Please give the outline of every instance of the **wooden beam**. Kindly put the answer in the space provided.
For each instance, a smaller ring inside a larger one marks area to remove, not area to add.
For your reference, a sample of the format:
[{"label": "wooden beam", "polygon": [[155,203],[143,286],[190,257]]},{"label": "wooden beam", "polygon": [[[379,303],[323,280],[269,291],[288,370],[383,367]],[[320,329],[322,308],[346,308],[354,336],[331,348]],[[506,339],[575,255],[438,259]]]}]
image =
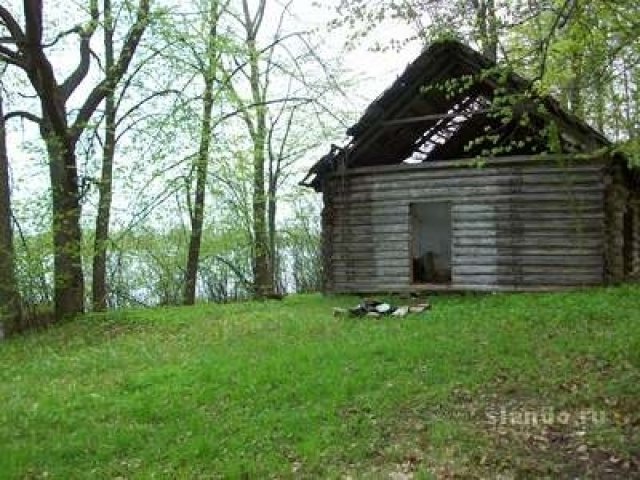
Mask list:
[{"label": "wooden beam", "polygon": [[485,114],[495,111],[494,109],[483,109],[471,112],[459,111],[451,113],[439,114],[435,114],[411,117],[390,120],[382,122],[382,126],[390,126],[424,122],[434,120],[447,119],[459,117],[467,117]]}]

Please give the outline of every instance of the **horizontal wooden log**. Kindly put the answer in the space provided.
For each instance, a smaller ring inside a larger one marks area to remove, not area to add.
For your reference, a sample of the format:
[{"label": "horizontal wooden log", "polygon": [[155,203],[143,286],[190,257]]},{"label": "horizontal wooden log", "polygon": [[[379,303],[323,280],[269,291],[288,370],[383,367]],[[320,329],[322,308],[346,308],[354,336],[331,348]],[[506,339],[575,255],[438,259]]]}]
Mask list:
[{"label": "horizontal wooden log", "polygon": [[419,188],[399,189],[395,188],[378,192],[348,193],[345,197],[345,202],[402,200],[428,202],[435,198],[443,198],[454,199],[475,197],[476,202],[481,201],[478,197],[494,197],[499,198],[505,195],[515,196],[536,195],[543,198],[550,195],[569,205],[574,197],[592,198],[596,196],[602,197],[602,188],[595,186],[574,186],[570,188],[564,186],[542,185],[503,186],[486,185],[469,187]]},{"label": "horizontal wooden log", "polygon": [[542,221],[517,219],[494,221],[462,221],[458,219],[453,222],[453,232],[470,231],[499,231],[520,230],[526,232],[558,231],[572,233],[585,231],[602,231],[604,227],[603,219],[598,219],[588,220],[575,218],[559,219]]},{"label": "horizontal wooden log", "polygon": [[355,205],[347,203],[337,202],[332,209],[336,212],[340,212],[347,211],[352,214],[357,215],[359,214],[364,215],[388,215],[397,213],[401,211],[407,214],[409,213],[409,204],[406,202],[395,202],[388,205],[375,203]]},{"label": "horizontal wooden log", "polygon": [[373,250],[364,248],[360,249],[355,247],[345,248],[334,248],[330,258],[335,262],[351,265],[355,265],[357,261],[370,262],[371,265],[383,261],[403,262],[410,258],[408,246],[402,249],[398,248],[393,248]]},{"label": "horizontal wooden log", "polygon": [[335,282],[334,284],[336,288],[343,292],[354,292],[363,293],[372,292],[389,293],[409,291],[411,285],[409,281],[381,282],[359,281],[358,282],[352,281],[344,281],[340,282]]},{"label": "horizontal wooden log", "polygon": [[[575,212],[567,210],[552,213],[546,212],[522,212],[516,211],[491,213],[487,212],[481,213],[461,212],[452,211],[452,218],[454,225],[461,223],[470,223],[511,222],[516,221],[529,223],[534,222],[545,223],[552,222],[559,225],[563,223],[573,223],[577,224],[590,222],[594,224],[600,224],[604,219],[603,213],[597,213],[594,207],[594,212],[588,213]],[[408,209],[400,211],[396,209],[384,214],[366,214],[345,210],[341,211],[340,215],[336,215],[331,224],[337,227],[345,225],[367,225],[390,224],[408,222],[410,217]]]},{"label": "horizontal wooden log", "polygon": [[509,205],[551,202],[561,205],[578,205],[582,203],[592,204],[592,206],[601,206],[603,201],[603,195],[601,191],[594,192],[590,191],[571,194],[565,191],[558,191],[546,193],[482,193],[458,192],[451,190],[437,195],[431,191],[428,195],[423,192],[398,192],[388,198],[372,198],[368,196],[356,195],[345,200],[352,206],[365,205],[372,205],[376,207],[388,207],[392,206],[401,207],[411,203],[444,202],[450,202],[458,204],[475,204],[479,203],[490,204],[505,204]]},{"label": "horizontal wooden log", "polygon": [[333,268],[333,278],[340,278],[347,277],[351,278],[364,277],[365,279],[369,278],[388,277],[396,277],[404,279],[408,279],[411,274],[410,268],[406,267],[402,268],[393,268],[389,267],[385,268],[364,268],[360,267],[356,269],[350,269],[345,266],[345,268]]},{"label": "horizontal wooden log", "polygon": [[[496,231],[466,230],[454,231],[452,235],[452,245],[459,245],[473,244],[478,245],[518,245],[530,242],[536,245],[550,245],[554,244],[566,245],[564,244],[575,245],[578,243],[591,242],[586,244],[592,246],[600,244],[596,242],[604,242],[602,232],[578,232],[569,230],[565,231],[554,230],[542,231],[525,231],[515,226],[509,230],[505,229]],[[476,239],[480,242],[476,244]]]},{"label": "horizontal wooden log", "polygon": [[430,180],[487,177],[487,178],[511,176],[552,175],[564,177],[571,181],[572,177],[589,176],[603,178],[603,166],[591,165],[574,166],[566,168],[555,165],[530,165],[528,166],[516,166],[444,169],[411,169],[407,171],[400,168],[391,168],[383,172],[379,171],[368,174],[348,174],[344,176],[340,174],[332,176],[329,185],[329,191],[338,190],[358,184],[387,180],[391,182],[399,182],[409,179]]},{"label": "horizontal wooden log", "polygon": [[332,224],[336,229],[344,227],[359,226],[388,225],[393,225],[401,223],[408,223],[409,219],[408,211],[406,215],[397,212],[386,215],[361,215],[347,214],[336,218]]},{"label": "horizontal wooden log", "polygon": [[408,251],[409,245],[410,243],[408,239],[390,239],[384,242],[376,242],[370,238],[366,241],[360,241],[348,239],[342,240],[343,239],[333,241],[333,248],[334,252],[338,252],[343,251],[347,252],[360,251],[372,252],[393,251],[401,250]]},{"label": "horizontal wooden log", "polygon": [[453,179],[482,177],[529,176],[534,175],[547,176],[552,175],[565,177],[569,179],[583,175],[590,175],[597,177],[604,178],[605,170],[602,165],[587,165],[562,166],[551,164],[512,165],[502,166],[497,165],[474,168],[465,167],[459,168],[413,168],[405,169],[397,164],[381,170],[366,172],[358,172],[354,169],[348,170],[345,174],[339,173],[331,175],[328,184],[329,190],[385,179],[392,181],[401,181],[409,179],[436,180],[451,178]]},{"label": "horizontal wooden log", "polygon": [[490,245],[493,240],[501,240],[503,244],[509,244],[515,242],[530,241],[539,242],[535,244],[548,244],[547,241],[552,242],[557,239],[562,239],[568,242],[574,243],[592,240],[597,240],[604,241],[603,236],[602,229],[582,230],[573,230],[569,229],[563,230],[526,230],[515,225],[509,229],[500,229],[496,231],[480,230],[459,230],[453,231],[452,238],[452,244],[459,244],[458,240],[465,240],[481,239],[484,244]]},{"label": "horizontal wooden log", "polygon": [[[519,232],[515,229],[510,231],[503,231],[495,232],[491,231],[471,230],[453,231],[452,242],[453,247],[464,246],[493,246],[497,247],[542,246],[552,247],[557,246],[598,247],[604,242],[602,233],[597,231],[588,232],[584,231],[578,232],[569,230],[563,231],[556,230],[546,231]],[[407,233],[387,233],[353,234],[349,232],[333,232],[332,241],[334,246],[340,248],[349,248],[353,247],[359,249],[377,250],[393,248],[408,248],[411,242],[411,236]]]},{"label": "horizontal wooden log", "polygon": [[453,237],[453,248],[461,247],[474,246],[474,247],[493,246],[497,248],[505,247],[514,249],[532,247],[559,248],[564,247],[570,251],[572,247],[579,248],[600,248],[603,244],[603,239],[599,238],[582,238],[584,237],[569,238],[565,236],[550,237],[536,236],[538,237],[530,236],[519,238],[495,237]]},{"label": "horizontal wooden log", "polygon": [[367,250],[357,251],[348,251],[348,249],[334,250],[331,256],[332,262],[337,263],[335,262],[364,261],[405,261],[408,257],[408,250],[401,251],[393,248],[388,250],[366,251]]},{"label": "horizontal wooden log", "polygon": [[471,256],[455,255],[452,259],[453,268],[460,266],[484,265],[489,266],[512,265],[532,266],[543,265],[555,266],[576,265],[581,265],[587,267],[601,267],[603,264],[603,255],[557,255],[553,256],[545,255],[521,256],[517,255],[497,255]]},{"label": "horizontal wooden log", "polygon": [[454,246],[453,251],[453,258],[460,256],[473,256],[477,257],[498,256],[512,256],[516,255],[520,257],[555,256],[597,256],[602,254],[602,247],[578,247],[574,245],[570,248],[565,246],[559,247],[549,247],[551,246],[539,247],[505,246],[504,245],[499,248],[495,246]]},{"label": "horizontal wooden log", "polygon": [[421,170],[434,171],[442,169],[456,169],[456,170],[489,168],[494,167],[504,168],[508,166],[533,166],[538,167],[544,165],[567,167],[586,167],[603,168],[607,163],[602,159],[572,158],[566,155],[533,155],[531,156],[514,156],[485,159],[479,162],[475,159],[460,159],[422,162],[418,164],[405,163],[389,165],[357,167],[346,170],[344,175],[336,173],[331,176],[336,177],[342,176],[351,177],[374,174],[383,174],[393,172],[412,174]]},{"label": "horizontal wooden log", "polygon": [[[604,213],[582,213],[565,210],[557,213],[542,212],[532,213],[514,211],[497,213],[468,213],[452,212],[452,219],[455,227],[460,227],[460,223],[471,223],[470,227],[482,228],[474,224],[479,223],[489,224],[493,222],[512,222],[516,221],[530,223],[537,222],[542,225],[551,223],[561,225],[565,223],[576,224],[589,224],[600,225],[604,220]],[[402,211],[392,210],[385,214],[365,214],[344,210],[339,216],[335,216],[332,225],[336,227],[358,225],[384,225],[408,222],[410,218],[408,209]]]},{"label": "horizontal wooden log", "polygon": [[393,259],[388,261],[384,260],[356,261],[352,261],[336,262],[332,264],[333,271],[348,273],[361,272],[371,273],[380,272],[395,272],[397,273],[409,271],[411,268],[411,264],[407,259],[401,260],[397,260]]},{"label": "horizontal wooden log", "polygon": [[544,203],[540,204],[534,203],[521,203],[515,202],[512,204],[497,204],[485,203],[453,204],[453,215],[462,215],[466,214],[473,215],[489,214],[493,215],[517,213],[535,215],[548,215],[555,214],[564,215],[569,214],[573,216],[579,213],[584,214],[588,213],[597,214],[603,216],[604,212],[601,204],[588,204],[580,203],[576,205],[558,202]]},{"label": "horizontal wooden log", "polygon": [[379,224],[356,226],[351,226],[338,224],[334,224],[332,229],[334,233],[339,233],[345,235],[369,235],[389,233],[403,233],[408,234],[410,226],[408,221],[403,221],[393,224]]},{"label": "horizontal wooden log", "polygon": [[480,193],[494,192],[501,193],[534,192],[547,192],[562,191],[566,192],[597,191],[603,188],[602,182],[587,182],[568,184],[539,181],[535,183],[527,184],[508,182],[490,183],[479,179],[474,183],[469,182],[443,183],[409,182],[380,185],[370,188],[363,186],[358,186],[348,190],[342,197],[338,196],[335,198],[349,200],[357,195],[370,198],[386,198],[393,192],[413,192],[413,197],[419,194],[426,196],[436,196],[447,190],[453,190],[467,191],[471,194],[475,192]]},{"label": "horizontal wooden log", "polygon": [[467,275],[453,273],[453,283],[465,284],[470,285],[474,284],[491,285],[509,284],[520,285],[534,284],[549,285],[597,285],[603,281],[603,276],[601,273],[595,274],[588,274],[568,273],[552,275],[550,274],[529,274],[515,275],[501,274],[491,275],[471,274]]},{"label": "horizontal wooden log", "polygon": [[403,208],[408,213],[410,203],[451,202],[453,216],[458,211],[466,211],[467,208],[480,206],[486,211],[543,212],[549,211],[562,212],[571,211],[575,212],[579,211],[602,212],[604,197],[602,192],[574,196],[568,201],[566,192],[549,194],[518,194],[479,196],[457,196],[453,191],[449,195],[438,197],[424,197],[420,199],[403,198],[390,200],[372,200],[343,202],[333,206],[334,215],[340,214],[345,211],[372,211],[370,209],[398,211]]},{"label": "horizontal wooden log", "polygon": [[396,243],[401,242],[408,245],[411,240],[409,233],[387,233],[365,234],[354,235],[347,232],[343,233],[335,231],[332,237],[334,244],[361,244],[377,246],[382,244],[386,244],[390,242]]},{"label": "horizontal wooden log", "polygon": [[370,258],[366,260],[353,259],[343,262],[337,262],[334,264],[334,268],[350,268],[354,269],[361,268],[369,268],[373,265],[383,268],[390,267],[404,268],[409,269],[411,266],[411,261],[408,255],[402,258],[396,259],[382,258],[372,259]]},{"label": "horizontal wooden log", "polygon": [[[587,263],[575,263],[565,262],[553,265],[549,263],[535,264],[507,263],[483,264],[467,264],[455,263],[452,267],[455,274],[478,273],[542,273],[554,275],[560,272],[589,273],[597,273],[602,271],[603,262],[593,262]],[[394,275],[408,275],[411,271],[411,265],[398,262],[382,265],[378,265],[374,262],[355,264],[348,262],[335,263],[332,268],[335,274],[352,275],[371,275],[375,276]]]},{"label": "horizontal wooden log", "polygon": [[[490,246],[454,246],[452,256],[454,260],[459,257],[474,257],[482,259],[498,256],[516,256],[524,260],[529,257],[533,259],[540,256],[546,256],[551,257],[555,256],[574,257],[597,257],[602,254],[602,247],[557,246],[536,247],[532,246],[503,246],[499,248]],[[351,247],[334,248],[331,258],[335,261],[406,261],[409,256],[408,246],[403,247],[394,245],[386,249],[382,246],[375,248],[359,247],[355,245]]]},{"label": "horizontal wooden log", "polygon": [[586,265],[523,265],[516,264],[490,265],[464,265],[458,264],[453,266],[453,273],[454,277],[465,275],[475,275],[479,274],[484,275],[522,275],[537,274],[555,276],[569,274],[589,274],[598,276],[602,274],[602,265],[591,266]]},{"label": "horizontal wooden log", "polygon": [[[457,264],[453,266],[453,273],[454,277],[465,275],[501,275],[510,274],[519,276],[533,274],[547,275],[553,277],[571,274],[600,276],[602,272],[602,263],[588,265],[583,264],[545,265],[496,264],[492,265],[469,265]],[[404,279],[409,279],[411,272],[410,265],[382,266],[376,266],[371,264],[354,266],[348,263],[334,265],[332,270],[334,278],[348,277],[354,279],[362,277],[371,279],[381,277],[398,277]]]},{"label": "horizontal wooden log", "polygon": [[[582,202],[575,204],[555,201],[538,203],[530,202],[522,202],[516,198],[513,203],[496,202],[472,203],[459,203],[455,201],[450,202],[453,216],[494,215],[507,214],[538,215],[567,215],[574,216],[578,214],[598,214],[603,215],[603,204]],[[333,214],[347,212],[353,216],[361,215],[365,216],[380,215],[409,214],[410,201],[402,200],[387,202],[374,202],[362,204],[338,203],[333,206],[332,210]]]},{"label": "horizontal wooden log", "polygon": [[[518,274],[508,273],[475,272],[461,273],[454,272],[452,278],[453,283],[484,285],[499,285],[504,284],[525,285],[529,284],[534,285],[538,284],[549,285],[597,285],[603,281],[603,272],[578,272],[568,271],[566,272],[535,272]],[[404,285],[411,283],[410,276],[405,274],[353,275],[334,272],[333,279],[335,284],[355,283],[361,285],[381,286]]]},{"label": "horizontal wooden log", "polygon": [[509,212],[493,213],[454,213],[452,215],[452,221],[455,226],[462,224],[468,223],[470,228],[478,228],[477,223],[485,223],[490,224],[503,223],[507,224],[512,223],[521,223],[532,224],[537,223],[541,225],[547,223],[577,225],[585,224],[600,225],[604,224],[604,216],[600,213],[576,213],[572,212],[554,213],[544,212],[536,213]]},{"label": "horizontal wooden log", "polygon": [[578,186],[595,188],[602,187],[603,181],[599,174],[584,174],[566,175],[561,172],[554,172],[545,175],[535,174],[510,175],[504,174],[491,176],[479,174],[475,176],[439,178],[428,177],[422,178],[406,177],[402,179],[391,179],[384,177],[370,178],[365,181],[353,183],[347,186],[339,187],[333,192],[333,196],[339,196],[344,193],[376,193],[399,189],[418,189],[429,190],[443,188],[467,188],[481,186],[523,187],[541,185],[546,186],[550,189],[562,187],[571,190]]},{"label": "horizontal wooden log", "polygon": [[376,293],[380,294],[395,293],[423,292],[427,293],[432,292],[467,292],[490,293],[501,292],[505,293],[518,292],[551,292],[570,291],[583,289],[585,285],[510,285],[506,284],[500,285],[476,285],[454,284],[413,284],[391,285],[363,285],[352,283],[334,286],[333,293],[352,293],[357,294]]},{"label": "horizontal wooden log", "polygon": [[350,283],[350,282],[362,284],[367,283],[384,285],[409,283],[409,276],[405,274],[398,274],[378,275],[374,276],[368,275],[346,275],[334,273],[333,279],[335,283]]}]

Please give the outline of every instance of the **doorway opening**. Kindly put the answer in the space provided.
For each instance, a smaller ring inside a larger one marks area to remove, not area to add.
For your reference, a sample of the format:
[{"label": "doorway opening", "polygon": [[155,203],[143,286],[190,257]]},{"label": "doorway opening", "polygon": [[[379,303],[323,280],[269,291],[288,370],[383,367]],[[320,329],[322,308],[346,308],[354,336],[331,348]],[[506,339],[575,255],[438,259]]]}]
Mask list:
[{"label": "doorway opening", "polygon": [[412,271],[412,282],[420,284],[446,284],[451,282],[452,229],[451,206],[449,202],[417,203],[410,205],[411,239]]}]

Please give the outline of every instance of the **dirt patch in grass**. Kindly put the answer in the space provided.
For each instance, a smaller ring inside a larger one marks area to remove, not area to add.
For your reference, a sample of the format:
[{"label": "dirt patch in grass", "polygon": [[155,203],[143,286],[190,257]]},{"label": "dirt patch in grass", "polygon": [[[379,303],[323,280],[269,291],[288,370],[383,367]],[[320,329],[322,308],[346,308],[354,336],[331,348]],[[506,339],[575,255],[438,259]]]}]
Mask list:
[{"label": "dirt patch in grass", "polygon": [[453,479],[464,478],[585,478],[603,479],[640,478],[640,418],[636,396],[625,391],[617,392],[612,378],[629,379],[625,372],[636,378],[637,372],[628,364],[615,365],[605,360],[589,357],[579,357],[571,362],[581,375],[568,370],[567,375],[547,385],[548,390],[535,395],[511,382],[509,372],[500,372],[494,381],[475,389],[454,388],[445,402],[402,408],[383,422],[385,445],[379,449],[369,465],[372,478],[416,479],[421,478]]}]

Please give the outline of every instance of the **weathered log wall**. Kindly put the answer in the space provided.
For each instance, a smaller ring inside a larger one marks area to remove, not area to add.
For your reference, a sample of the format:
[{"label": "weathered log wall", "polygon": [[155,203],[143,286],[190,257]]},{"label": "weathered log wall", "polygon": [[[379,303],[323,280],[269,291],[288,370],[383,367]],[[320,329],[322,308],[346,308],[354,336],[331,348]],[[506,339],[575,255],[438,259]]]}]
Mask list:
[{"label": "weathered log wall", "polygon": [[629,207],[631,211],[632,232],[632,236],[631,240],[632,244],[631,249],[631,269],[630,276],[634,279],[640,279],[640,192],[634,192],[630,198]]},{"label": "weathered log wall", "polygon": [[602,283],[604,279],[605,225],[604,164],[533,159],[517,157],[487,162],[482,168],[464,166],[465,162],[433,162],[429,164],[358,168],[333,176],[324,187],[325,209],[323,215],[326,290],[332,292],[402,292],[424,288],[412,284],[411,237],[409,211],[410,204],[426,202],[450,202],[452,210],[452,282],[449,288],[472,290],[542,290]]}]

